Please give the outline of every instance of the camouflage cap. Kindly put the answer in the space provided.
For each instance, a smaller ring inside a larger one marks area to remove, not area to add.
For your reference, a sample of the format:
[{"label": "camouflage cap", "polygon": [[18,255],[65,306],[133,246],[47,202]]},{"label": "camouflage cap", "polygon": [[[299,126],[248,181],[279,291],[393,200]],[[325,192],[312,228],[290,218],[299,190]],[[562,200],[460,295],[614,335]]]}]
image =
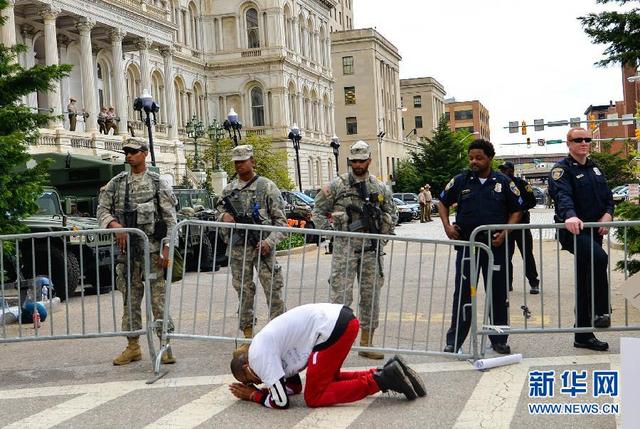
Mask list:
[{"label": "camouflage cap", "polygon": [[149,151],[149,149],[146,142],[132,139],[129,139],[124,143],[122,147],[123,149],[128,148],[143,151]]},{"label": "camouflage cap", "polygon": [[253,155],[253,147],[250,145],[241,145],[232,149],[232,161],[244,161],[250,159]]},{"label": "camouflage cap", "polygon": [[371,155],[371,151],[369,146],[365,141],[359,140],[351,146],[348,158],[350,160],[365,160],[370,159]]}]

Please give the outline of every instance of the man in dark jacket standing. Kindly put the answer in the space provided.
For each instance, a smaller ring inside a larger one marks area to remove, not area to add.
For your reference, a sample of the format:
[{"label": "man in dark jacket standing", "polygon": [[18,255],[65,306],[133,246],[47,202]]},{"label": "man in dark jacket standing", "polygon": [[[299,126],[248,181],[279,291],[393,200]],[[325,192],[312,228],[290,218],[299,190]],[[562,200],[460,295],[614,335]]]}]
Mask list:
[{"label": "man in dark jacket standing", "polygon": [[[610,326],[610,310],[607,272],[608,256],[602,247],[603,238],[608,232],[608,228],[602,226],[596,230],[583,230],[583,222],[612,222],[614,209],[612,193],[603,174],[588,156],[592,139],[584,128],[573,128],[567,133],[568,156],[554,165],[549,177],[549,192],[555,203],[555,220],[564,224],[566,228],[559,230],[559,240],[563,248],[575,255],[575,261],[577,265],[576,292],[577,298],[576,327],[585,327],[606,328]],[[602,351],[608,350],[608,343],[598,340],[592,332],[575,333],[574,347]],[[594,305],[592,309],[592,293]]]},{"label": "man in dark jacket standing", "polygon": [[[531,294],[539,294],[539,281],[533,251],[533,239],[530,229],[512,231],[509,236],[510,240],[509,245],[509,260],[512,260],[516,244],[525,263],[525,274],[529,282]],[[500,171],[512,180],[518,189],[523,200],[523,207],[522,217],[519,224],[530,224],[530,215],[529,210],[535,207],[536,203],[536,199],[531,186],[526,180],[515,176],[514,163],[507,161],[499,167]],[[509,269],[509,291],[513,290],[513,270]]]}]

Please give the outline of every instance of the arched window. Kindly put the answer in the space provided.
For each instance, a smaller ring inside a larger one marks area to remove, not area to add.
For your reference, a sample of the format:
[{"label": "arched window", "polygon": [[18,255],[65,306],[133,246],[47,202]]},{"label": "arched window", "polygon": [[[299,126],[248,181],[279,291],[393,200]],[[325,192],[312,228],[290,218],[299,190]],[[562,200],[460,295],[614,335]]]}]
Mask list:
[{"label": "arched window", "polygon": [[200,49],[200,40],[199,35],[200,31],[199,26],[198,12],[196,7],[193,1],[189,6],[189,17],[191,33],[191,41],[192,47],[196,49]]},{"label": "arched window", "polygon": [[246,18],[247,40],[249,49],[254,48],[259,48],[260,46],[259,30],[258,21],[258,14],[256,9],[252,8],[247,10],[245,14]]},{"label": "arched window", "polygon": [[258,87],[253,87],[250,94],[251,102],[251,106],[253,126],[264,126],[264,107],[263,94],[262,89]]}]

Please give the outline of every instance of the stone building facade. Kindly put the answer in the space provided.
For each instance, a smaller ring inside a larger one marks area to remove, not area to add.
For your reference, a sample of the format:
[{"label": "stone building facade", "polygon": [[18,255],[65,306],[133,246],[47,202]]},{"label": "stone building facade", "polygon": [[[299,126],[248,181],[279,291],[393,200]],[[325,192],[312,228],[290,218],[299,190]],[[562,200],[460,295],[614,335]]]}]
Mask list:
[{"label": "stone building facade", "polygon": [[372,162],[369,168],[372,173],[388,183],[393,181],[392,175],[400,160],[405,158],[414,143],[403,139],[401,127],[401,110],[399,68],[401,57],[395,46],[373,28],[340,31],[331,33],[332,45],[333,69],[335,81],[335,112],[336,132],[344,149],[340,151],[339,172],[347,172],[346,160],[348,152],[347,148],[358,140],[365,140],[372,147]]},{"label": "stone building facade", "polygon": [[431,77],[422,77],[418,78],[400,79],[401,100],[403,108],[402,119],[402,124],[403,134],[408,138],[418,140],[426,137],[428,138],[432,137],[440,119],[445,111],[445,90],[443,85],[435,79]]},{"label": "stone building facade", "polygon": [[[23,65],[68,63],[74,65],[73,71],[50,91],[30,95],[23,101],[35,109],[49,110],[64,118],[43,129],[37,146],[30,148],[34,152],[66,152],[123,159],[119,151],[127,135],[127,122],[131,125],[138,138],[143,138],[145,131],[138,112],[133,111],[133,101],[146,88],[160,105],[154,137],[156,159],[162,173],[177,184],[186,172],[186,157],[193,153],[193,144],[185,134],[186,122],[194,116],[207,125],[215,119],[223,121],[232,107],[238,113],[244,132],[273,137],[275,149],[287,150],[291,178],[297,177],[294,151],[287,135],[294,122],[303,132],[300,155],[303,188],[316,187],[333,177],[335,167],[329,142],[334,133],[334,101],[330,38],[332,10],[339,4],[334,0],[47,0],[12,0],[3,13],[8,19],[1,33],[3,44],[25,44],[27,51],[19,60]],[[103,106],[113,106],[119,119],[117,136],[98,133],[97,114]],[[70,97],[76,99],[79,112],[77,130],[71,133],[66,112]]]}]

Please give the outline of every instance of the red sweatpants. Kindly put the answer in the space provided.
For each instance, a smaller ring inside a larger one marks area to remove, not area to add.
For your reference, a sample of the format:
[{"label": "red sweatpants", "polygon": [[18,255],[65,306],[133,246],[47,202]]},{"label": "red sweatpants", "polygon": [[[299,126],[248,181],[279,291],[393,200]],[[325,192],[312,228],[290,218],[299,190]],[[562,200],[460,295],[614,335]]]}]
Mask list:
[{"label": "red sweatpants", "polygon": [[341,372],[341,367],[349,352],[359,330],[359,321],[354,318],[349,322],[345,331],[337,341],[326,349],[312,353],[308,360],[304,393],[305,402],[310,407],[318,407],[353,402],[375,393],[380,390],[372,375],[376,371],[375,367],[367,371]]}]

